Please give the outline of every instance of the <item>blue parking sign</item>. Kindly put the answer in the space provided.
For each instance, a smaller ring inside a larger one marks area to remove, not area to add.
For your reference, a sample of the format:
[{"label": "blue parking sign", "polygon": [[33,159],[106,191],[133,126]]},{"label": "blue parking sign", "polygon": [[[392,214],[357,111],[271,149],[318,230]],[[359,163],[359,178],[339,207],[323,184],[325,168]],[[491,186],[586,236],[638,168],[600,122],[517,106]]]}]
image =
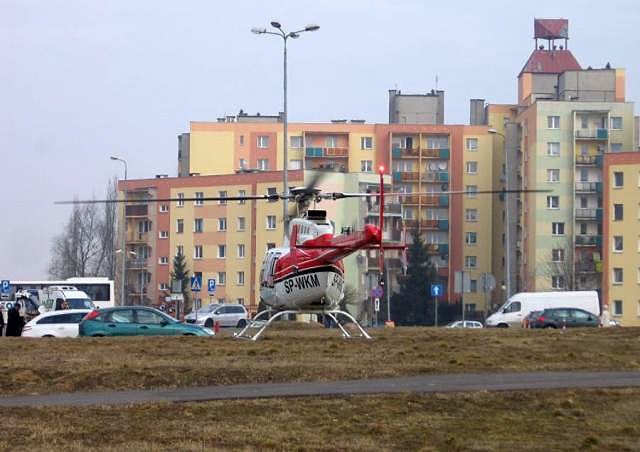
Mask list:
[{"label": "blue parking sign", "polygon": [[208,292],[212,294],[215,292],[216,284],[216,280],[212,278],[210,279],[208,279]]},{"label": "blue parking sign", "polygon": [[5,294],[10,292],[10,281],[8,280],[2,280],[0,284],[0,293],[4,293]]},{"label": "blue parking sign", "polygon": [[431,287],[431,296],[433,297],[437,297],[443,295],[444,291],[444,289],[443,285],[439,284],[432,284]]}]

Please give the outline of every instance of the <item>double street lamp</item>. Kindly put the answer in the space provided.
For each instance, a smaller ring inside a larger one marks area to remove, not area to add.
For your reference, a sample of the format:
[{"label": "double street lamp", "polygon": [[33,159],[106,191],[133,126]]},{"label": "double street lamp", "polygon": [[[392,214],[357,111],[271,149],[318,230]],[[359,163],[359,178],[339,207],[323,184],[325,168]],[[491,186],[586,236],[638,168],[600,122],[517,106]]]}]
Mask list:
[{"label": "double street lamp", "polygon": [[252,33],[257,34],[267,34],[277,36],[283,39],[284,58],[283,85],[283,116],[284,130],[283,145],[284,159],[283,182],[284,187],[283,192],[284,196],[283,201],[283,214],[284,234],[285,240],[288,232],[288,197],[289,193],[288,180],[288,123],[287,100],[287,40],[290,38],[295,39],[299,38],[301,33],[306,32],[317,31],[320,27],[314,24],[310,24],[299,30],[290,32],[284,31],[281,24],[273,20],[270,24],[276,31],[269,31],[265,28],[259,28],[255,27],[251,29]]},{"label": "double street lamp", "polygon": [[[126,186],[123,192],[123,196],[124,200],[123,207],[123,219],[121,235],[121,250],[123,251],[122,255],[121,278],[121,287],[120,291],[121,299],[120,305],[124,306],[126,305],[125,300],[125,290],[126,268],[126,262],[127,256],[125,252],[126,246],[125,242],[126,240],[126,205],[127,191]],[[110,155],[110,159],[114,161],[118,161],[124,164],[124,177],[125,183],[127,180],[127,163],[124,159]]]}]

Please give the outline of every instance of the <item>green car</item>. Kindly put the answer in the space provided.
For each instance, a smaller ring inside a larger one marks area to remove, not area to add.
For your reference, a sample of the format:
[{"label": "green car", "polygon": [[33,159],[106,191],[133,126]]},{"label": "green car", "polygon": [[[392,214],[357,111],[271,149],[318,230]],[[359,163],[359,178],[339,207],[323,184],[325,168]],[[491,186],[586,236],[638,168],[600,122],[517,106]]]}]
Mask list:
[{"label": "green car", "polygon": [[97,337],[102,336],[130,336],[137,335],[160,336],[212,336],[216,333],[211,330],[200,326],[180,323],[173,318],[153,308],[138,306],[120,307],[95,310],[85,316],[79,325],[79,336]]}]

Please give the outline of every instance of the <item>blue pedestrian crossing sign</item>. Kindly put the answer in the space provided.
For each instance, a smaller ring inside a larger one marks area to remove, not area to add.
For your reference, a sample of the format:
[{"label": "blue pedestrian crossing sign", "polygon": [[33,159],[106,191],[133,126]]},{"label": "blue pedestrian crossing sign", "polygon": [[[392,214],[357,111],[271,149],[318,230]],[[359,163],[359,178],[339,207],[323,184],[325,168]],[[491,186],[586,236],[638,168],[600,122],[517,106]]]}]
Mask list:
[{"label": "blue pedestrian crossing sign", "polygon": [[10,281],[8,280],[2,280],[0,284],[0,293],[1,293],[5,294],[10,292]]},{"label": "blue pedestrian crossing sign", "polygon": [[216,280],[212,278],[210,279],[208,279],[208,291],[211,295],[212,294],[215,292],[216,284]]},{"label": "blue pedestrian crossing sign", "polygon": [[191,291],[194,292],[199,292],[201,291],[202,283],[202,277],[200,276],[195,276],[195,275],[191,277]]},{"label": "blue pedestrian crossing sign", "polygon": [[444,289],[443,285],[439,284],[432,284],[431,287],[431,295],[432,297],[436,297],[440,296],[444,293]]}]

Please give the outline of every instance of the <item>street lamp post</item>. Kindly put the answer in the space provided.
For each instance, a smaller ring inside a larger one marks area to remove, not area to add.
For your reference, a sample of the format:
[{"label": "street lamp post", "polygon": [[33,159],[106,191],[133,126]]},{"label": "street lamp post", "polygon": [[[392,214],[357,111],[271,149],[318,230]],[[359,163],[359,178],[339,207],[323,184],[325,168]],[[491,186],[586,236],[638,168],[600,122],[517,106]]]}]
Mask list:
[{"label": "street lamp post", "polygon": [[506,250],[506,257],[505,261],[506,271],[506,299],[508,300],[511,295],[511,233],[509,196],[510,184],[510,179],[509,152],[507,148],[506,138],[505,135],[492,128],[487,131],[492,134],[501,136],[503,140],[505,156],[505,182],[506,190],[504,194],[505,208],[505,220],[506,228],[505,232]]},{"label": "street lamp post", "polygon": [[265,28],[252,28],[251,31],[255,34],[268,34],[278,36],[283,39],[283,98],[283,121],[284,125],[283,150],[284,158],[283,181],[283,192],[284,196],[283,201],[283,214],[284,236],[286,240],[288,229],[288,197],[289,193],[288,180],[288,121],[287,98],[287,40],[291,38],[295,39],[299,38],[301,33],[305,32],[316,31],[320,28],[318,25],[312,24],[308,25],[303,29],[291,32],[285,32],[280,23],[273,20],[270,24],[276,31],[269,31]]},{"label": "street lamp post", "polygon": [[[122,256],[121,277],[121,305],[124,306],[125,304],[125,290],[126,268],[126,263],[127,253],[125,252],[126,246],[126,235],[125,231],[126,227],[126,207],[127,191],[125,186],[123,197],[124,198],[123,209],[123,216],[121,246],[121,250],[123,250]],[[124,164],[124,180],[127,181],[127,163],[124,159],[113,156],[109,158],[114,161],[118,161]]]}]

